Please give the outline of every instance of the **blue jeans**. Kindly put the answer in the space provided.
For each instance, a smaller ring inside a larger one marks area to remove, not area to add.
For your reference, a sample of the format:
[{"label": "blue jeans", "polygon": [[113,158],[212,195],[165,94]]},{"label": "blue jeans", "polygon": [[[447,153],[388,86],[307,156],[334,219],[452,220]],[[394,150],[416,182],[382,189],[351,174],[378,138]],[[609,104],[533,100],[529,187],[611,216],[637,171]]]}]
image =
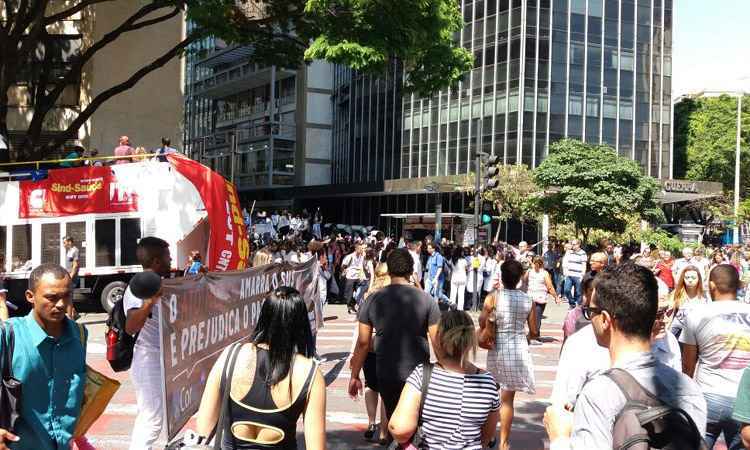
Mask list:
[{"label": "blue jeans", "polygon": [[734,404],[734,398],[707,393],[704,394],[707,405],[707,426],[705,439],[709,449],[712,449],[720,434],[723,433],[728,450],[739,450],[743,448],[740,432],[740,424],[732,419],[732,415]]},{"label": "blue jeans", "polygon": [[[571,308],[581,304],[582,299],[581,284],[581,278],[568,276],[564,281],[564,285],[563,289],[565,298],[567,299],[569,304]],[[571,293],[571,288],[573,288],[575,292]]]},{"label": "blue jeans", "polygon": [[432,297],[436,299],[440,298],[443,291],[443,285],[444,281],[442,278],[438,279],[437,284],[433,285],[433,281],[429,276],[424,279],[425,287],[425,291]]}]

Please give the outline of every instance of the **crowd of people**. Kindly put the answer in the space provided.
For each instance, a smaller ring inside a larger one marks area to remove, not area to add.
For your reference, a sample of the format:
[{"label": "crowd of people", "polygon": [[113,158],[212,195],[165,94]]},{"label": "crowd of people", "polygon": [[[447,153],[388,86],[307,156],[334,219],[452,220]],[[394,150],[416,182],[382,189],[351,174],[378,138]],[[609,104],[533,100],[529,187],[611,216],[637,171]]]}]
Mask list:
[{"label": "crowd of people", "polygon": [[[665,431],[663,438],[678,448],[712,448],[721,435],[729,450],[750,446],[750,305],[745,300],[750,254],[741,245],[718,249],[686,248],[678,260],[664,249],[646,247],[643,251],[606,242],[585,250],[579,241],[480,245],[466,245],[429,237],[422,241],[391,238],[377,231],[356,235],[324,234],[321,213],[244,213],[248,226],[258,238],[252,256],[253,266],[318,259],[320,301],[341,300],[358,321],[358,332],[350,360],[349,396],[364,395],[369,422],[363,438],[396,448],[465,449],[510,448],[516,392],[536,393],[532,346],[555,339],[542,336],[542,318],[549,303],[568,304],[562,347],[549,406],[543,420],[552,449],[615,448],[635,432],[623,420],[634,397],[663,408]],[[268,294],[248,343],[226,348],[207,377],[196,428],[200,436],[220,436],[223,448],[297,448],[296,423],[303,416],[305,448],[325,449],[326,388],[314,342],[318,325],[311,316],[310,302],[293,288],[281,287]],[[76,246],[66,237],[66,268],[47,263],[32,270],[27,299],[34,307],[27,317],[9,319],[15,335],[15,353],[11,362],[12,374],[25,385],[48,386],[24,392],[21,416],[13,430],[0,430],[0,448],[39,449],[67,448],[70,442],[86,449],[86,438],[71,438],[81,403],[87,331],[75,324],[70,299],[77,268]],[[129,285],[123,299],[127,332],[136,337],[131,372],[138,412],[130,445],[131,450],[153,449],[162,431],[164,412],[160,364],[159,297]],[[140,239],[136,253],[144,271],[165,276],[172,266],[168,243],[152,236]],[[204,272],[199,252],[191,253],[185,275]],[[487,351],[486,366],[475,363],[479,345]],[[232,394],[223,403],[225,388]]]},{"label": "crowd of people", "polygon": [[151,160],[163,162],[167,162],[167,155],[179,152],[175,148],[171,147],[171,142],[169,138],[165,137],[161,137],[161,145],[153,149],[149,149],[144,146],[137,146],[133,147],[129,136],[121,136],[118,140],[118,144],[113,151],[114,159],[101,159],[98,148],[86,149],[80,145],[75,145],[70,148],[63,159],[60,163],[60,167],[67,168],[82,166],[94,166],[98,167],[113,164],[122,164]]}]

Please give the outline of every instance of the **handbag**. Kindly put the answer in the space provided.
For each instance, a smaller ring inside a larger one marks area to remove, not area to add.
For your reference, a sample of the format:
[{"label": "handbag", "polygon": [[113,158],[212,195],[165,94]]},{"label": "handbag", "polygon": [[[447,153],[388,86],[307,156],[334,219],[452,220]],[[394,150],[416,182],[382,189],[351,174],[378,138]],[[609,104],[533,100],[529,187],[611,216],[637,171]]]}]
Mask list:
[{"label": "handbag", "polygon": [[423,379],[421,389],[421,393],[418,424],[416,431],[412,436],[409,442],[403,444],[403,445],[394,440],[389,446],[387,450],[398,450],[425,449],[427,448],[422,425],[422,415],[433,368],[433,364],[428,362],[423,367]]},{"label": "handbag", "polygon": [[[73,435],[74,438],[84,436],[93,424],[103,413],[120,386],[120,382],[104,375],[86,364],[86,375],[84,390],[84,395],[80,414]],[[79,329],[80,339],[85,351],[86,345],[83,325],[78,324]]]},{"label": "handbag", "polygon": [[[179,440],[168,445],[165,450],[221,450],[223,434],[227,418],[229,395],[231,384],[231,379],[233,374],[237,356],[241,347],[241,343],[234,343],[230,349],[223,370],[220,386],[220,390],[222,397],[219,416],[217,423],[210,433],[208,437],[200,436],[189,430]],[[214,442],[212,446],[209,444],[213,438]]]},{"label": "handbag", "polygon": [[8,321],[0,324],[0,337],[2,341],[0,348],[4,357],[0,363],[3,366],[2,371],[2,382],[0,386],[0,428],[10,431],[13,431],[20,416],[21,410],[22,386],[20,381],[13,376],[12,364],[14,349],[14,334],[12,322]]},{"label": "handbag", "polygon": [[496,294],[489,294],[485,301],[485,305],[489,304],[490,308],[487,319],[486,319],[484,328],[480,328],[477,332],[477,339],[479,347],[488,350],[494,350],[496,337]]}]

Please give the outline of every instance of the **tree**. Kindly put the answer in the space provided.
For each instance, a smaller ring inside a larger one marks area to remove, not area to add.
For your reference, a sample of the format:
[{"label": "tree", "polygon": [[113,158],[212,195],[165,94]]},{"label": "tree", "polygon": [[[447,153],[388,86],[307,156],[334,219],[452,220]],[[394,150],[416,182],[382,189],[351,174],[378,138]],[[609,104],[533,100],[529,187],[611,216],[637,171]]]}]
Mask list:
[{"label": "tree", "polygon": [[664,221],[664,214],[658,206],[655,197],[660,188],[656,180],[643,174],[640,166],[635,161],[619,156],[615,150],[607,146],[587,144],[576,140],[562,140],[551,146],[549,155],[533,172],[535,182],[545,193],[539,200],[539,206],[544,213],[549,214],[557,223],[574,223],[586,242],[591,229],[598,229],[620,233],[624,231],[632,215],[651,222]]},{"label": "tree", "polygon": [[[498,164],[497,187],[483,191],[483,199],[491,203],[501,220],[506,220],[514,218],[524,222],[535,218],[537,212],[535,200],[535,196],[540,192],[534,181],[532,173],[526,165],[508,165]],[[498,234],[500,230],[498,226]]]},{"label": "tree", "polygon": [[[737,98],[726,95],[715,97],[688,98],[675,105],[675,134],[674,138],[675,156],[675,176],[690,179],[722,182],[726,190],[734,191],[737,109]],[[750,184],[750,95],[743,98],[743,114],[741,132],[741,193],[745,193]]]},{"label": "tree", "polygon": [[[470,53],[453,42],[452,35],[461,29],[462,21],[457,4],[452,0],[384,0],[378,1],[342,0],[143,0],[136,2],[128,0],[4,0],[0,5],[4,9],[0,21],[0,134],[8,136],[9,90],[19,82],[19,75],[24,67],[38,67],[29,74],[33,112],[22,148],[18,149],[21,159],[40,159],[78,131],[103,103],[136,85],[139,81],[188,49],[191,43],[212,34],[228,42],[251,45],[254,50],[251,57],[255,62],[296,68],[305,61],[317,58],[347,65],[357,70],[374,73],[384,69],[391,59],[400,59],[409,72],[405,87],[424,95],[457,81],[473,65]],[[95,97],[83,108],[59,137],[44,146],[41,139],[45,121],[69,85],[80,79],[84,69],[98,53],[129,33],[145,32],[185,12],[193,25],[186,37],[157,58],[142,67],[131,68],[133,74],[123,82],[112,86]],[[94,42],[89,42],[62,67],[57,63],[51,39],[62,22],[78,14],[88,15],[98,4],[125,2],[133,7],[132,15]]]}]

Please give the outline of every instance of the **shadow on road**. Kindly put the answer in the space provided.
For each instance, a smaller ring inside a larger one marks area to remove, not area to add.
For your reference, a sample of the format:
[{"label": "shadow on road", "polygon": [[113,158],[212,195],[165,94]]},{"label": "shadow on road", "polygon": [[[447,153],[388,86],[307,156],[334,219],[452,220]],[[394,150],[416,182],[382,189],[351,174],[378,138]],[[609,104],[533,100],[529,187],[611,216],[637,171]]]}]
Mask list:
[{"label": "shadow on road", "polygon": [[328,386],[334,382],[343,368],[347,361],[349,356],[349,352],[337,352],[333,353],[328,353],[320,356],[327,361],[336,361],[335,365],[326,373],[324,375],[326,386]]}]

